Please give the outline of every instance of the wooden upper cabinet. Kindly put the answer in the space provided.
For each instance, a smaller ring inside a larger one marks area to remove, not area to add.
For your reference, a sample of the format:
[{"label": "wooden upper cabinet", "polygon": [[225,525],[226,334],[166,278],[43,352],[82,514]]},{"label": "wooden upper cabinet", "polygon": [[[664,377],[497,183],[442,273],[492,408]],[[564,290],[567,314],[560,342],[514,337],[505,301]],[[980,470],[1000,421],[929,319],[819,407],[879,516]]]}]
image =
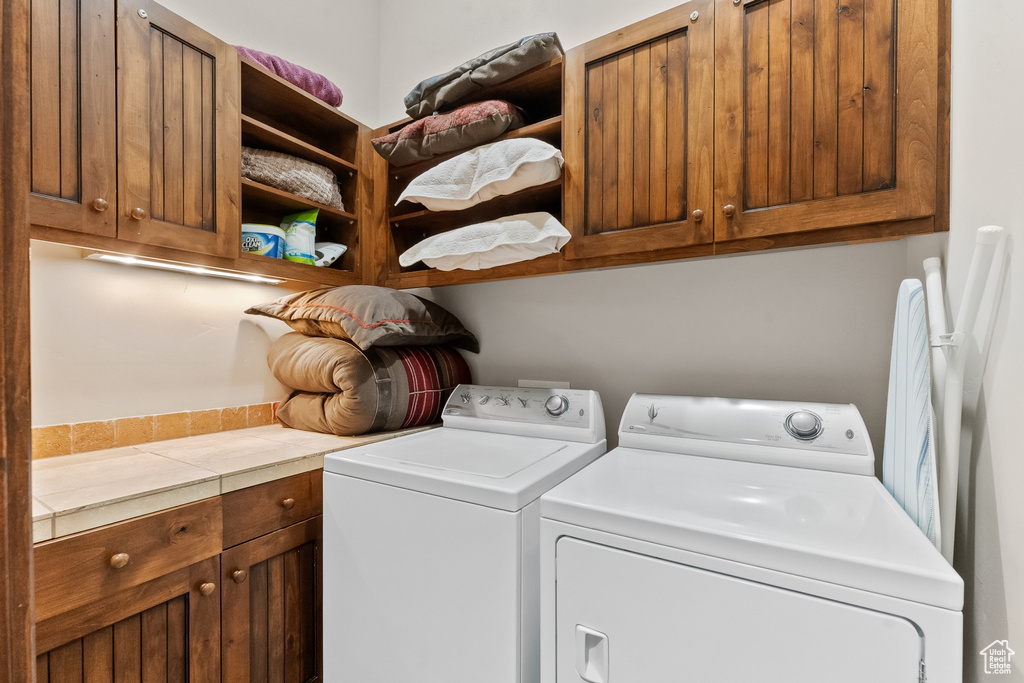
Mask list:
[{"label": "wooden upper cabinet", "polygon": [[565,249],[569,258],[599,257],[710,243],[713,237],[712,223],[704,217],[711,209],[713,185],[714,63],[715,18],[713,0],[695,0],[573,49],[566,54],[563,151],[565,158],[565,223],[574,236]]},{"label": "wooden upper cabinet", "polygon": [[240,160],[239,59],[234,48],[156,4],[145,0],[135,0],[118,4],[118,45],[119,239],[225,256],[238,255],[240,222]]},{"label": "wooden upper cabinet", "polygon": [[936,214],[939,138],[938,95],[939,39],[938,2],[923,0],[716,0],[716,140],[714,225],[716,243],[833,228],[929,218]]},{"label": "wooden upper cabinet", "polygon": [[31,179],[30,220],[33,225],[59,228],[111,237],[115,235],[117,218],[116,199],[115,44],[114,4],[83,0],[31,0]]}]

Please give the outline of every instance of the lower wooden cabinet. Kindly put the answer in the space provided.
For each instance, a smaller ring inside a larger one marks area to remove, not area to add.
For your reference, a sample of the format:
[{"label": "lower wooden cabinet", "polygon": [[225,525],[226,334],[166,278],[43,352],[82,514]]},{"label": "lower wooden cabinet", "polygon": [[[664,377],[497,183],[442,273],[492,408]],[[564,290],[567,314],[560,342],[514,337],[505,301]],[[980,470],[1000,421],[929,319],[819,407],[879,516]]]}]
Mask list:
[{"label": "lower wooden cabinet", "polygon": [[[220,561],[216,556],[139,585],[105,596],[100,600],[38,622],[36,626],[37,682],[91,681],[122,682],[134,681],[206,683],[220,680],[220,593],[217,583]],[[73,579],[67,589],[74,591]]]},{"label": "lower wooden cabinet", "polygon": [[[321,613],[322,598],[320,470],[287,478],[37,545],[35,570],[37,679],[41,683],[73,681],[81,683],[189,683],[263,681],[298,683],[322,680]],[[229,535],[237,545],[225,549]],[[249,502],[248,515],[240,504]]]},{"label": "lower wooden cabinet", "polygon": [[224,681],[274,681],[305,682],[321,680],[321,603],[320,558],[322,518],[318,516],[240,545],[224,552],[221,557],[222,609],[222,658]]}]

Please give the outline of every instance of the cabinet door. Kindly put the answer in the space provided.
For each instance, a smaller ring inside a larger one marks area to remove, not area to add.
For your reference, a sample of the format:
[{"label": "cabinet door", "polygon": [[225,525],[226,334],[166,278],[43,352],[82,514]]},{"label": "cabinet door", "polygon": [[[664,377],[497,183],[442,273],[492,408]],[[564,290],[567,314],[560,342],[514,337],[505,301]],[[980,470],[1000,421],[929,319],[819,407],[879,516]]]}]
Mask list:
[{"label": "cabinet door", "polygon": [[209,254],[236,256],[240,248],[240,165],[239,58],[232,47],[149,0],[131,0],[118,3],[119,238]]},{"label": "cabinet door", "polygon": [[936,210],[938,59],[938,3],[927,0],[716,0],[716,83],[715,242],[934,216]]},{"label": "cabinet door", "polygon": [[227,550],[222,555],[222,644],[223,680],[235,682],[250,681],[293,681],[297,683],[321,680],[321,565],[320,558],[322,517],[318,516]]},{"label": "cabinet door", "polygon": [[38,623],[36,629],[38,683],[65,681],[106,681],[115,683],[145,681],[173,683],[212,683],[220,680],[220,594],[216,583],[219,567],[219,556],[204,561]]},{"label": "cabinet door", "polygon": [[566,56],[564,106],[565,202],[564,219],[573,236],[565,252],[571,259],[639,252],[709,243],[712,239],[711,221],[703,219],[712,202],[714,97],[714,6],[712,0],[693,1],[571,50]]},{"label": "cabinet door", "polygon": [[113,5],[82,0],[31,0],[31,184],[30,217],[31,224],[113,237],[116,229],[115,17]]}]

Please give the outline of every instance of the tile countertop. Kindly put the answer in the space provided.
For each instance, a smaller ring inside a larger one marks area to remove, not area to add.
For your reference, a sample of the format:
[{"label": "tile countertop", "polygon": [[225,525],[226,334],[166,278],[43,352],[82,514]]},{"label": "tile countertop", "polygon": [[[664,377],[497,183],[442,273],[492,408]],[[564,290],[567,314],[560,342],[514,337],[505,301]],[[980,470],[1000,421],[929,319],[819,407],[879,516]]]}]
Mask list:
[{"label": "tile countertop", "polygon": [[321,468],[325,454],[432,428],[426,427],[354,437],[343,437],[291,429],[278,424],[42,459],[33,461],[33,536],[36,543],[90,529],[281,478]]}]

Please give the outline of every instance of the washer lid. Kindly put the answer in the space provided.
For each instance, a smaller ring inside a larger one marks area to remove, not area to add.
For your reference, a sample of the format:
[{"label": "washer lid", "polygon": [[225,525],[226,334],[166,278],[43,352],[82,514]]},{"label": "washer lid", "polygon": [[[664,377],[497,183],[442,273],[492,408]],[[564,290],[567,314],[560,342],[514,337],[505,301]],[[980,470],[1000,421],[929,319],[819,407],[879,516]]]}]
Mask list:
[{"label": "washer lid", "polygon": [[325,471],[345,475],[510,511],[518,511],[553,486],[601,455],[605,449],[605,441],[593,444],[446,428],[432,430],[326,455],[324,465]]},{"label": "washer lid", "polygon": [[589,467],[548,492],[541,498],[542,517],[818,580],[954,610],[963,608],[963,582],[875,477],[651,451],[617,448]]}]

